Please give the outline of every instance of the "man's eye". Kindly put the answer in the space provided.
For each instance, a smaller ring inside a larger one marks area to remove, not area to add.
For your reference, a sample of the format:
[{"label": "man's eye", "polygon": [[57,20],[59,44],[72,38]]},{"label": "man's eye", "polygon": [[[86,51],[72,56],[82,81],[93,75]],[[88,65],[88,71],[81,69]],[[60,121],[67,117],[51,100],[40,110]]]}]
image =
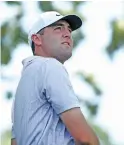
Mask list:
[{"label": "man's eye", "polygon": [[61,29],[61,27],[59,26],[55,28],[55,30],[58,29],[62,30]]},{"label": "man's eye", "polygon": [[69,30],[70,34],[72,31],[70,28]]}]

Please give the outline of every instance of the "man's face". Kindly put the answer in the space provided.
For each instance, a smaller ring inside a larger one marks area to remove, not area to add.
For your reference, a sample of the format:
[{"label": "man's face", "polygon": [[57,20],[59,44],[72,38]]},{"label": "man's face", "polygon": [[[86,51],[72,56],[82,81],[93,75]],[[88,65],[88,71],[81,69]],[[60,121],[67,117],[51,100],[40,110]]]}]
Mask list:
[{"label": "man's face", "polygon": [[71,34],[72,31],[69,24],[65,21],[63,20],[61,20],[57,22],[50,26],[45,28],[44,30],[44,34],[42,35],[41,36],[42,46],[41,46],[44,52],[50,57],[56,58],[58,60],[63,63],[68,59],[70,58],[72,54],[73,42]]}]

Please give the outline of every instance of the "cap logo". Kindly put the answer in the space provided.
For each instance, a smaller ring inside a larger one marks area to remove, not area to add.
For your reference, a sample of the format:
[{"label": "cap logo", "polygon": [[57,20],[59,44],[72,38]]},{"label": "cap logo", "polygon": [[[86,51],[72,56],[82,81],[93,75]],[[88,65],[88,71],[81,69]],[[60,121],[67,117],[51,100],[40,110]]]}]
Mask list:
[{"label": "cap logo", "polygon": [[56,16],[60,16],[60,14],[56,14]]}]

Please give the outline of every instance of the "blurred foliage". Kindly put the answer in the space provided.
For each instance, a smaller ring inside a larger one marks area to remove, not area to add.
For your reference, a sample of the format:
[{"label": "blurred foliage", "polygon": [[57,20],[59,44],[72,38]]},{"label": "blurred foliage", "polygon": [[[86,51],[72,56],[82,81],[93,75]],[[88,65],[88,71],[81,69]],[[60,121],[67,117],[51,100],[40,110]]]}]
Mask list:
[{"label": "blurred foliage", "polygon": [[19,23],[20,23],[16,17],[15,19],[14,19],[10,22],[6,22],[3,26],[2,24],[1,35],[2,36],[1,39],[1,63],[4,64],[8,64],[11,59],[11,56],[13,51],[17,46],[20,43],[27,42],[27,34],[21,29],[23,28],[21,28]]},{"label": "blurred foliage", "polygon": [[78,30],[73,33],[75,34],[71,36],[73,36],[74,47],[73,52],[75,50],[77,45],[78,45],[81,40],[83,40],[84,36],[80,30]]},{"label": "blurred foliage", "polygon": [[24,31],[21,25],[21,22],[20,21],[23,15],[24,15],[23,13],[23,9],[21,3],[22,2],[14,2],[10,1],[12,2],[6,2],[9,4],[19,4],[17,5],[18,7],[18,11],[16,15],[16,16],[11,19],[7,20],[6,22],[2,24],[1,29],[1,63],[4,64],[8,64],[11,59],[12,54],[14,49],[16,48],[19,43],[27,42],[27,35]]},{"label": "blurred foliage", "polygon": [[115,145],[113,142],[112,144],[111,137],[108,135],[109,133],[94,123],[90,122],[90,123],[92,127],[96,133],[100,140],[100,145]]},{"label": "blurred foliage", "polygon": [[77,7],[85,3],[87,1],[75,1],[73,4],[74,9],[75,9],[79,8]]},{"label": "blurred foliage", "polygon": [[[100,97],[100,96],[102,93],[102,91],[100,87],[99,86],[99,85],[95,80],[94,76],[91,74],[89,74],[89,75],[82,72],[78,72],[76,73],[80,78],[80,80],[85,81],[91,88],[91,90],[92,88],[94,92],[96,96],[96,97]],[[97,102],[96,102],[92,100],[85,100],[81,99],[80,101],[85,105],[89,112],[92,117],[94,117],[97,113],[99,106],[99,101],[101,100],[97,100]]]},{"label": "blurred foliage", "polygon": [[[23,8],[22,1],[5,1],[4,3],[8,5],[8,7],[14,6],[13,7],[18,7],[18,10],[14,16],[11,19],[7,19],[3,24],[2,22],[1,31],[1,61],[2,65],[6,65],[10,62],[12,55],[13,52],[17,47],[20,43],[27,43],[27,35],[24,31],[21,22],[22,19],[25,14]],[[124,20],[116,20],[112,21],[111,26],[112,34],[110,43],[106,49],[106,51],[110,57],[112,56],[114,52],[121,48],[124,44]],[[81,20],[85,20],[81,13],[78,12],[78,10],[79,6],[84,4],[87,2],[85,1],[69,1],[72,5],[72,10],[68,11],[64,10],[64,11],[59,10],[58,8],[53,5],[54,1],[37,1],[38,7],[38,9],[42,11],[55,10],[64,14],[74,13],[78,15],[83,19]],[[96,96],[100,96],[102,93],[102,91],[98,84],[95,80],[94,76],[92,74],[90,75],[85,74],[82,72],[78,72],[77,75],[80,76],[81,80],[84,81],[89,84],[89,86],[93,89]],[[98,110],[99,104],[99,102],[94,102],[86,100],[83,100],[83,102],[88,110],[89,110],[91,117],[96,116]],[[103,141],[103,145],[112,145],[109,140],[109,138],[106,132],[104,132],[101,128],[96,125],[93,124],[94,128],[96,131],[101,137],[100,137]],[[76,47],[79,43],[84,37],[83,32],[78,30],[79,31],[74,32],[73,39],[74,37],[74,49],[75,51]],[[10,143],[10,133],[11,132],[7,131],[2,136],[2,145],[9,145]],[[6,94],[7,99],[13,98],[12,97],[12,93],[8,91]]]},{"label": "blurred foliage", "polygon": [[100,96],[102,93],[101,89],[100,89],[98,84],[99,83],[95,82],[95,79],[93,75],[91,74],[89,74],[89,75],[82,72],[77,72],[77,74],[80,78],[80,79],[85,81],[90,85],[91,85],[97,96]]},{"label": "blurred foliage", "polygon": [[12,5],[20,5],[20,1],[6,1],[7,4]]},{"label": "blurred foliage", "polygon": [[84,105],[85,103],[86,109],[87,107],[90,114],[90,116],[95,116],[97,114],[98,108],[98,103],[95,103],[91,101],[84,100]]},{"label": "blurred foliage", "polygon": [[42,1],[38,1],[38,4],[39,8],[43,10],[44,11],[49,11],[47,10],[51,11],[55,11],[57,9],[51,4],[54,2],[50,1],[45,1],[47,2]]},{"label": "blurred foliage", "polygon": [[11,131],[9,130],[7,130],[3,132],[1,136],[1,145],[10,145],[11,143]]},{"label": "blurred foliage", "polygon": [[107,50],[107,52],[112,59],[114,53],[118,50],[123,47],[124,49],[124,19],[120,19],[118,20],[113,20],[111,23],[112,34],[111,41],[106,50]]},{"label": "blurred foliage", "polygon": [[7,91],[6,94],[6,99],[10,100],[13,96],[12,92],[11,91]]}]

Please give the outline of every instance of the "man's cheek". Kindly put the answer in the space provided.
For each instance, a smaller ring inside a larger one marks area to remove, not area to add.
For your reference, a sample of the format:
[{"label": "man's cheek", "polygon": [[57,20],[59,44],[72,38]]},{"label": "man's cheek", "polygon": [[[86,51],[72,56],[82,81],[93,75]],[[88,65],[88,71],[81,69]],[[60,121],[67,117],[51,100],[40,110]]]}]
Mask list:
[{"label": "man's cheek", "polygon": [[74,45],[72,40],[71,45],[72,49],[73,48],[73,44]]}]

